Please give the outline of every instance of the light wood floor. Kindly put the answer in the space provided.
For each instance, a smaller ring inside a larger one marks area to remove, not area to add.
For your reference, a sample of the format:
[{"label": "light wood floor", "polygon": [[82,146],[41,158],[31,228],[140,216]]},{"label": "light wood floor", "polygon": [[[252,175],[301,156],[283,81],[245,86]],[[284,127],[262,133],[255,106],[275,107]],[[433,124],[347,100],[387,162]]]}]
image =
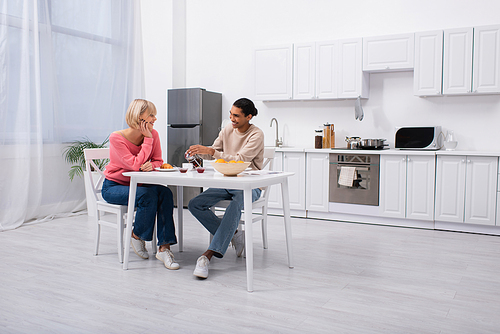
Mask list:
[{"label": "light wood floor", "polygon": [[128,271],[122,271],[115,249],[115,231],[109,228],[103,228],[100,256],[93,256],[94,231],[92,222],[86,215],[61,219],[0,233],[0,333],[304,333],[500,333],[500,237],[481,235],[302,219],[293,219],[295,269],[287,268],[282,217],[269,217],[269,249],[262,250],[259,226],[255,226],[255,258],[254,293],[246,292],[245,262],[230,249],[224,259],[213,259],[209,279],[202,281],[192,275],[196,259],[207,247],[208,236],[202,226],[185,211],[185,251],[180,253],[173,247],[174,254],[182,267],[177,271],[169,271],[157,259],[142,260],[132,253]]}]

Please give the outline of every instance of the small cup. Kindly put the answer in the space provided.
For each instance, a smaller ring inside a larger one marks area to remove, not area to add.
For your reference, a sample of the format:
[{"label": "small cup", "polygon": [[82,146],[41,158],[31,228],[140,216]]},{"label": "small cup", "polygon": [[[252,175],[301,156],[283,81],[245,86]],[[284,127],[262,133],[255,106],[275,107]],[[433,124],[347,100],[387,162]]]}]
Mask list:
[{"label": "small cup", "polygon": [[179,171],[182,173],[186,173],[188,170],[188,168],[179,168]]},{"label": "small cup", "polygon": [[205,168],[201,167],[199,167],[196,169],[198,173],[203,173],[205,170]]}]

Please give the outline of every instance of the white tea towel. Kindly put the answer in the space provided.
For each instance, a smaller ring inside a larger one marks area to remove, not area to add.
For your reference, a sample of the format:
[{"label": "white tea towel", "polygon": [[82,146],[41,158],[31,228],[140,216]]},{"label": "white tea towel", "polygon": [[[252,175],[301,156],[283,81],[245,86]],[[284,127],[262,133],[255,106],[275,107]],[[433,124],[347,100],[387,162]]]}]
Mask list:
[{"label": "white tea towel", "polygon": [[356,167],[346,167],[342,166],[341,169],[338,181],[338,184],[343,186],[352,187],[353,183],[354,180],[357,174],[356,169]]}]

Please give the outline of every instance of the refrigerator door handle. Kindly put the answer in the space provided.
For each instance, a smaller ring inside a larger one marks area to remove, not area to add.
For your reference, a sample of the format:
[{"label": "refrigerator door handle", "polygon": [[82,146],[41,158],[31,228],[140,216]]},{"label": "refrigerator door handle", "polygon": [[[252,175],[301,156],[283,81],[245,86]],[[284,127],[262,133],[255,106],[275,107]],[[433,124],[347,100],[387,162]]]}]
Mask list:
[{"label": "refrigerator door handle", "polygon": [[168,124],[167,126],[174,128],[193,128],[197,126],[199,126],[202,124]]}]

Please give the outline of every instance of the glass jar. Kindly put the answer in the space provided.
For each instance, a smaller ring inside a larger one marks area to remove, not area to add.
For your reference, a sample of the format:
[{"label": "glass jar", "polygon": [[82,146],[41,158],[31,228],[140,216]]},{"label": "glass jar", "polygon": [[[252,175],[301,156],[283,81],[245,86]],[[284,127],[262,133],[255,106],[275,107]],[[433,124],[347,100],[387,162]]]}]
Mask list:
[{"label": "glass jar", "polygon": [[318,129],[316,130],[315,131],[315,149],[319,149],[323,148],[323,131],[322,129]]},{"label": "glass jar", "polygon": [[455,138],[453,130],[449,130],[447,133],[444,144],[446,150],[450,151],[455,150],[456,146],[457,146],[457,142]]}]

